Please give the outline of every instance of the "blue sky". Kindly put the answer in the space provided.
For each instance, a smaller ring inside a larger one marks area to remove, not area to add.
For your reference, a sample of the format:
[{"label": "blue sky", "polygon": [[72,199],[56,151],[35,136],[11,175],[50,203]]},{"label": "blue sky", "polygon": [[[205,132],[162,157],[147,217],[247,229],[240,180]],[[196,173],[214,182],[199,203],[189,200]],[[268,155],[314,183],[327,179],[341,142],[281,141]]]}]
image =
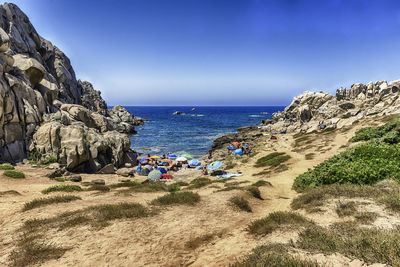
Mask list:
[{"label": "blue sky", "polygon": [[321,90],[334,93],[336,88],[362,82],[400,79],[400,1],[367,0],[224,0],[98,0],[94,1],[72,0],[13,0],[30,18],[38,32],[63,50],[70,58],[78,78],[90,81],[99,90],[109,105],[121,104],[126,105],[288,105],[293,97],[306,90]]}]

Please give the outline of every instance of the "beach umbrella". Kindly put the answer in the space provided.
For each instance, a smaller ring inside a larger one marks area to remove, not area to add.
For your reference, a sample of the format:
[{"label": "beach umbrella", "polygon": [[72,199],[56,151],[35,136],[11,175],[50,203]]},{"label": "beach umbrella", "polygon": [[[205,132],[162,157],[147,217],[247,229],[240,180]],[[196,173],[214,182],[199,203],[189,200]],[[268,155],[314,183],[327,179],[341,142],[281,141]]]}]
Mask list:
[{"label": "beach umbrella", "polygon": [[187,161],[187,158],[185,157],[180,157],[176,158],[176,161],[181,161],[182,162]]},{"label": "beach umbrella", "polygon": [[235,146],[239,146],[240,144],[240,142],[236,142],[238,141],[231,143]]},{"label": "beach umbrella", "polygon": [[162,158],[156,155],[149,157],[152,159],[160,159]]},{"label": "beach umbrella", "polygon": [[216,161],[212,162],[212,163],[208,165],[207,169],[211,171],[214,171],[220,168],[223,164],[221,161]]},{"label": "beach umbrella", "polygon": [[236,155],[240,155],[241,157],[243,153],[242,149],[238,148],[240,149],[236,149],[233,154]]},{"label": "beach umbrella", "polygon": [[193,158],[191,155],[187,154],[183,154],[179,157],[184,157],[188,159],[189,160]]},{"label": "beach umbrella", "polygon": [[171,155],[167,155],[168,158],[175,159],[177,158],[177,156],[173,154],[169,154]]},{"label": "beach umbrella", "polygon": [[148,174],[147,179],[153,181],[159,181],[161,179],[162,175],[162,173],[158,170],[154,170],[152,171]]},{"label": "beach umbrella", "polygon": [[200,161],[196,159],[193,159],[189,161],[189,166],[193,167],[198,166],[202,165],[201,164]]},{"label": "beach umbrella", "polygon": [[227,149],[230,150],[234,150],[237,148],[234,146],[228,146]]},{"label": "beach umbrella", "polygon": [[147,161],[147,158],[144,158],[140,160],[139,163],[141,163]]}]

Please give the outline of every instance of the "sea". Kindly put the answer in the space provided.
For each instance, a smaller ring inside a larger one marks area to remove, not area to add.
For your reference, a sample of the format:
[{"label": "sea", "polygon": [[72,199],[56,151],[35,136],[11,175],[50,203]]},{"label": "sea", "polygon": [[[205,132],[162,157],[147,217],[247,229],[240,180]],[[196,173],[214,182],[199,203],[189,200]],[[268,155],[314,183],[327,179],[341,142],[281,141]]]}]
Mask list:
[{"label": "sea", "polygon": [[[138,133],[130,136],[131,145],[134,150],[140,154],[160,155],[172,153],[178,155],[186,153],[196,157],[200,157],[206,154],[211,147],[214,140],[219,137],[225,134],[235,132],[239,127],[260,124],[262,120],[271,118],[273,112],[283,111],[284,107],[278,106],[222,106],[218,107],[214,106],[202,106],[198,107],[192,106],[183,107],[163,106],[124,106],[128,111],[135,115],[150,120],[143,125],[134,127]],[[176,115],[172,115],[177,110],[188,114]]]}]

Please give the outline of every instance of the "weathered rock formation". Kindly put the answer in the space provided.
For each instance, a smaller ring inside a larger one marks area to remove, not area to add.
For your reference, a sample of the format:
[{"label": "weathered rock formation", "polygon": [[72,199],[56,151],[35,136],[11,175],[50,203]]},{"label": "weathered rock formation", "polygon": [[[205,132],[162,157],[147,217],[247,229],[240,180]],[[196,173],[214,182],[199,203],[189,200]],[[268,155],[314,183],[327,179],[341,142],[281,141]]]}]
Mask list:
[{"label": "weathered rock formation", "polygon": [[263,124],[274,131],[286,130],[291,131],[301,131],[310,132],[322,129],[339,128],[349,125],[362,118],[367,117],[400,113],[400,101],[399,96],[400,80],[389,82],[383,81],[371,82],[366,85],[362,84],[353,84],[349,90],[342,88],[338,89],[335,96],[322,92],[311,92],[307,91],[293,99],[292,103],[282,112],[274,113],[272,119],[263,121]]},{"label": "weathered rock formation", "polygon": [[38,160],[55,157],[71,171],[96,171],[109,164],[119,167],[126,163],[135,163],[134,153],[130,148],[129,137],[125,134],[134,132],[134,125],[143,123],[121,107],[107,111],[107,104],[89,82],[77,80],[69,59],[66,55],[50,42],[41,37],[36,31],[25,14],[14,4],[6,3],[0,6],[0,162],[17,162],[25,158],[29,155],[33,156]]}]

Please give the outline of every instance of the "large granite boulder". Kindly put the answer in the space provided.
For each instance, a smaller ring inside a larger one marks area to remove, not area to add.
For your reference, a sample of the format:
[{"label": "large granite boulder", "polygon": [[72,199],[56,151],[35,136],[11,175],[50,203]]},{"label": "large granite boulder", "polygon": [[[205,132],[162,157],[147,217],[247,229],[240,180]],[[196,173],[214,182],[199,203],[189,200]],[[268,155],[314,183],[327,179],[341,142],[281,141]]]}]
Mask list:
[{"label": "large granite boulder", "polygon": [[126,163],[135,164],[135,154],[130,149],[130,142],[126,133],[134,133],[134,126],[137,122],[135,118],[122,108],[109,115],[106,102],[102,98],[100,92],[95,90],[90,83],[77,80],[69,58],[59,49],[50,42],[39,35],[27,17],[15,4],[5,3],[0,6],[0,162],[18,162],[30,155],[36,159],[45,159],[51,156],[56,158],[71,171],[83,170],[93,172],[109,164],[118,167],[122,166]]},{"label": "large granite boulder", "polygon": [[38,129],[34,135],[29,150],[31,154],[36,156],[35,160],[44,160],[54,156],[68,171],[79,172],[95,172],[110,164],[118,168],[124,166],[127,162],[136,166],[136,155],[130,148],[130,141],[128,135],[112,129],[103,129],[96,119],[99,115],[98,113],[91,111],[80,105],[63,104],[58,112],[44,117],[45,121]]}]

